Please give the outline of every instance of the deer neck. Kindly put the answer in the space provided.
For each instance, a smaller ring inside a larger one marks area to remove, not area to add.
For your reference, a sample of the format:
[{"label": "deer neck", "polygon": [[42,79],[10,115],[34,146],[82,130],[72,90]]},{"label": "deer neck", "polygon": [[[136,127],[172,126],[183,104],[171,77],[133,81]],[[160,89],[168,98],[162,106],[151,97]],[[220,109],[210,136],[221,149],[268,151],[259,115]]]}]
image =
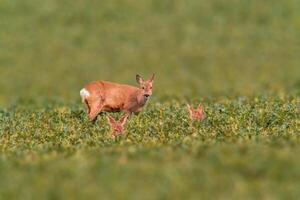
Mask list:
[{"label": "deer neck", "polygon": [[148,99],[144,97],[143,91],[140,89],[138,91],[137,98],[137,102],[139,106],[144,106],[146,103]]}]

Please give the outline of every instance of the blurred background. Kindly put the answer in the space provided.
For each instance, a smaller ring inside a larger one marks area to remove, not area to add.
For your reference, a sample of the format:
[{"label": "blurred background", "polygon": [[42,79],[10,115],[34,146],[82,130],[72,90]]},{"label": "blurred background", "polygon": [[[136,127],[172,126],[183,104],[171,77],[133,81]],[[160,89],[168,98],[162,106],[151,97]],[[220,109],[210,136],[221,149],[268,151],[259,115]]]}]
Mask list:
[{"label": "blurred background", "polygon": [[92,0],[88,1],[82,0],[30,0],[26,1],[14,0],[2,0],[0,6],[0,106],[5,107],[20,101],[38,102],[51,99],[58,99],[64,102],[80,102],[79,91],[85,83],[94,80],[108,80],[135,85],[135,74],[139,73],[147,79],[154,71],[157,75],[154,92],[154,101],[167,101],[173,99],[181,100],[224,96],[253,95],[269,93],[284,94],[299,94],[300,82],[299,54],[300,50],[300,0],[281,1],[277,0],[190,0],[186,1],[174,0],[147,0],[142,2],[134,0]]}]

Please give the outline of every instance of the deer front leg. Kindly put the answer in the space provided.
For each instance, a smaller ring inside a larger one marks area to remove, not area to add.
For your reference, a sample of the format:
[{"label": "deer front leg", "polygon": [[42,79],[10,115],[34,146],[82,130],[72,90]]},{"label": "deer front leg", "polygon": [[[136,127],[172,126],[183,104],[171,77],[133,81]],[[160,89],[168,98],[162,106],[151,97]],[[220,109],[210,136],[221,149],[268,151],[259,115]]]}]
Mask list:
[{"label": "deer front leg", "polygon": [[135,115],[138,115],[142,110],[142,108],[138,108],[140,109],[136,109],[134,112]]}]

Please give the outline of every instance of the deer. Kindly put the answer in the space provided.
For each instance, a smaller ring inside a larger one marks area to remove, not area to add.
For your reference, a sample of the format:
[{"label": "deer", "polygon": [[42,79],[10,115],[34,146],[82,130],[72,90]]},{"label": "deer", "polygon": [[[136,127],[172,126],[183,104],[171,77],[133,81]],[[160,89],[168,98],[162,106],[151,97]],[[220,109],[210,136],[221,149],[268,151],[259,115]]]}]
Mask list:
[{"label": "deer", "polygon": [[112,117],[109,115],[107,117],[108,122],[111,128],[113,136],[116,136],[122,134],[124,131],[124,126],[128,117],[128,115],[130,114],[126,113],[118,120],[120,121],[117,121]]},{"label": "deer", "polygon": [[203,110],[203,108],[200,104],[195,110],[190,104],[187,104],[187,109],[189,113],[191,121],[192,120],[197,120],[202,121],[205,117]]},{"label": "deer", "polygon": [[83,89],[79,92],[82,99],[82,101],[86,106],[89,119],[91,122],[95,122],[99,113],[103,111],[108,112],[118,112],[133,113],[137,114],[141,112],[144,106],[152,95],[152,90],[155,74],[153,74],[149,80],[144,80],[141,76],[137,74],[136,76],[136,80],[139,85],[139,87],[123,84],[115,83],[107,81],[93,81],[85,85]]}]

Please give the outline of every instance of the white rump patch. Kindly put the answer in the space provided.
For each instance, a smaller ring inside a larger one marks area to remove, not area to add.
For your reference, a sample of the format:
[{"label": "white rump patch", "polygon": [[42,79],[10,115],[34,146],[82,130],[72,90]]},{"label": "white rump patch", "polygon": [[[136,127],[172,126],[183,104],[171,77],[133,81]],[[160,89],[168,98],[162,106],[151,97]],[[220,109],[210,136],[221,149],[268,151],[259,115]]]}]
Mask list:
[{"label": "white rump patch", "polygon": [[82,101],[83,101],[90,96],[90,94],[84,87],[80,92],[80,96],[82,97]]}]

